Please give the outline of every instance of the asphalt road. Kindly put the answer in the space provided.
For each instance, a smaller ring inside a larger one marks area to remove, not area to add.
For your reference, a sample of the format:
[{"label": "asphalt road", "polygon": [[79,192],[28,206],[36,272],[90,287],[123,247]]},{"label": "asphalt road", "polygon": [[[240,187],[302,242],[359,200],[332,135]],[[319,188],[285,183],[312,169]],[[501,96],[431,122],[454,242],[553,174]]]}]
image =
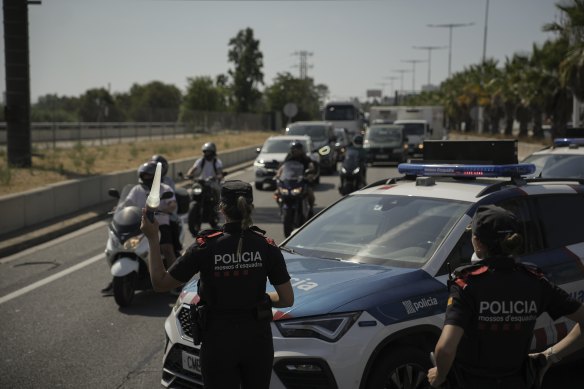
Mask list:
[{"label": "asphalt road", "polygon": [[[102,297],[99,291],[111,279],[103,254],[107,237],[107,221],[102,221],[62,237],[0,260],[0,388],[158,388],[160,384],[165,320],[175,300],[172,295],[144,292],[137,295],[132,306],[124,309],[119,309],[112,297]],[[256,208],[254,221],[279,243],[283,240],[283,231],[271,190],[260,191],[254,190]],[[584,378],[578,365],[552,370],[546,378],[546,388],[584,388]],[[338,176],[323,176],[316,190],[317,211],[332,203],[340,197],[337,190]],[[375,167],[368,170],[369,183],[383,177],[395,176],[395,170],[387,167]],[[251,182],[254,178],[251,169],[231,174],[230,178]],[[184,244],[190,244],[193,240],[188,237]]]}]

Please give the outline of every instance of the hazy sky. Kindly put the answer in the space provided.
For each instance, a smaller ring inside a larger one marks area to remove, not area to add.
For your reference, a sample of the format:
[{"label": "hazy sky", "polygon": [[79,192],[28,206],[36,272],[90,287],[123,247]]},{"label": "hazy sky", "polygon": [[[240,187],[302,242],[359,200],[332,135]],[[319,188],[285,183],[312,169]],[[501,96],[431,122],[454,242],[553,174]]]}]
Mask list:
[{"label": "hazy sky", "polygon": [[[76,97],[90,88],[109,87],[112,92],[127,92],[133,83],[142,84],[156,80],[175,85],[184,92],[189,77],[219,75],[233,66],[227,61],[228,41],[244,28],[252,28],[264,57],[264,83],[270,85],[277,73],[286,72],[299,75],[300,58],[295,52],[308,51],[308,75],[329,87],[332,98],[365,97],[366,89],[383,89],[387,95],[402,85],[400,69],[411,70],[403,75],[403,88],[411,90],[414,83],[411,60],[428,60],[428,50],[415,49],[411,46],[446,46],[445,50],[431,50],[431,82],[437,85],[448,76],[449,28],[431,28],[429,24],[475,23],[471,26],[452,29],[452,73],[481,61],[487,0],[270,1],[113,0],[42,0],[42,5],[29,5],[31,96],[34,102],[41,95],[51,93]],[[554,35],[542,32],[542,25],[559,19],[558,0],[489,0],[486,54],[502,63],[515,52],[530,52],[534,43],[542,43]],[[428,82],[428,63],[416,63],[415,89]],[[1,77],[5,80],[3,38]]]}]

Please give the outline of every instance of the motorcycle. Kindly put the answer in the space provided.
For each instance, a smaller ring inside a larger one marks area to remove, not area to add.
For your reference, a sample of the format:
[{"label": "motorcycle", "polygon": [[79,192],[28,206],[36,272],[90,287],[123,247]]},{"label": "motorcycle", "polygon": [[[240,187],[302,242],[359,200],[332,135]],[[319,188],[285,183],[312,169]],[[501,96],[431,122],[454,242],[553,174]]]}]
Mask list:
[{"label": "motorcycle", "polygon": [[[194,179],[191,187],[189,191],[190,199],[190,204],[188,214],[188,227],[192,236],[196,236],[201,229],[201,224],[205,222],[209,224],[214,229],[218,228],[219,224],[219,215],[217,211],[217,207],[219,203],[219,191],[220,185],[216,177],[210,177],[206,179]],[[180,172],[179,177],[184,177]]]},{"label": "motorcycle", "polygon": [[363,169],[363,165],[359,155],[359,150],[348,148],[340,170],[340,179],[339,192],[343,196],[361,188],[364,186]]},{"label": "motorcycle", "polygon": [[[149,243],[140,229],[142,214],[142,209],[134,205],[124,206],[125,198],[134,185],[126,185],[120,194],[117,189],[109,189],[108,194],[112,197],[117,198],[118,202],[114,211],[110,212],[113,216],[109,226],[108,238],[105,251],[106,257],[113,279],[113,295],[116,302],[120,307],[126,307],[130,305],[136,291],[152,289],[148,266]],[[188,194],[177,188],[178,218],[180,242],[184,242],[184,232],[181,215],[186,213],[182,198]],[[161,199],[172,197],[171,191],[162,194]]]},{"label": "motorcycle", "polygon": [[312,215],[312,211],[307,198],[307,193],[308,181],[305,177],[304,167],[301,163],[294,161],[288,161],[283,163],[283,170],[280,178],[276,180],[276,191],[274,195],[276,201],[279,207],[280,214],[284,227],[284,233],[285,237],[289,236],[293,230],[299,227],[307,221]]}]

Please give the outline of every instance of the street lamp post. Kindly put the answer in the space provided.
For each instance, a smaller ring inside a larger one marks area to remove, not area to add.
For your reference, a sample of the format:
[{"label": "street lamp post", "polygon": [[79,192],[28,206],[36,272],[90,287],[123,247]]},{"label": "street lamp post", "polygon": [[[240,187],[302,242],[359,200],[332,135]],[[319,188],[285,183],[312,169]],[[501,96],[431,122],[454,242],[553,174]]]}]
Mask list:
[{"label": "street lamp post", "polygon": [[410,60],[402,60],[402,62],[412,63],[412,74],[413,72],[412,81],[412,93],[415,93],[415,74],[416,72],[415,67],[416,63],[426,62],[425,60],[414,59]]},{"label": "street lamp post", "polygon": [[426,26],[430,27],[434,27],[449,28],[449,52],[448,73],[449,78],[451,74],[452,51],[452,30],[453,28],[470,26],[474,25],[474,21],[473,23],[460,23],[438,24],[429,24]]},{"label": "street lamp post", "polygon": [[400,73],[400,94],[403,94],[404,89],[403,88],[403,74],[406,73],[410,72],[412,70],[403,69],[393,70]]},{"label": "street lamp post", "polygon": [[390,76],[388,77],[384,77],[384,79],[390,80],[390,87],[391,95],[395,95],[394,80],[398,79],[399,77],[394,76]]},{"label": "street lamp post", "polygon": [[431,54],[432,50],[443,49],[447,47],[445,46],[413,46],[413,48],[418,49],[427,50],[428,52],[428,58],[427,63],[428,61],[428,76],[427,83],[429,87],[431,84]]}]

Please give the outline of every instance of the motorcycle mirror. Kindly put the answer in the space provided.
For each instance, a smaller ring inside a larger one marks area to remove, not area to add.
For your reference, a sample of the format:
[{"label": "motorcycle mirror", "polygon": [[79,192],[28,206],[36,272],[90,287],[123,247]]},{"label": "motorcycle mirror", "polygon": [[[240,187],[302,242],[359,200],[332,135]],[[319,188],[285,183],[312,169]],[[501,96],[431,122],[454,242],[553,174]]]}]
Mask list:
[{"label": "motorcycle mirror", "polygon": [[110,188],[109,190],[108,188],[108,195],[111,197],[118,199],[120,199],[120,194],[118,190],[114,188]]}]

